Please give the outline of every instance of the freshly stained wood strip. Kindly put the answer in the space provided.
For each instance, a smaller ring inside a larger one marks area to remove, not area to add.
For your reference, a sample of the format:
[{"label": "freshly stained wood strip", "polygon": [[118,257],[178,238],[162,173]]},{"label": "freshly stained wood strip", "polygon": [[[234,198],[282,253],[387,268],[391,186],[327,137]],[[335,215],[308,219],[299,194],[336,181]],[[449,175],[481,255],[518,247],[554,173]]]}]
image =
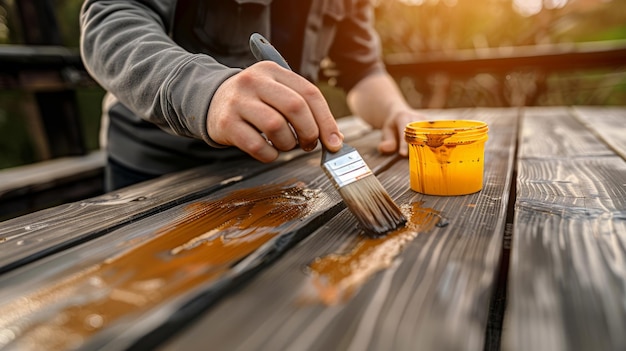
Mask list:
[{"label": "freshly stained wood strip", "polygon": [[203,168],[187,171],[174,176],[159,179],[111,193],[82,201],[60,206],[3,222],[0,227],[0,272],[5,272],[45,256],[101,235],[127,223],[163,210],[180,202],[186,201],[217,190],[230,183],[238,181],[270,166],[248,161],[244,161],[213,170]]},{"label": "freshly stained wood strip", "polygon": [[[217,167],[202,167],[161,178],[97,197],[41,211],[10,220],[0,222],[0,274],[40,258],[104,234],[128,223],[159,212],[178,204],[201,197],[233,183],[278,166],[304,154],[300,149],[281,154],[280,159],[271,164],[262,164],[253,160],[239,160],[224,163]],[[341,118],[339,122],[340,128],[348,140],[358,137],[371,130],[363,121],[357,118]]]},{"label": "freshly stained wood strip", "polygon": [[[111,342],[126,343],[133,338],[119,337],[119,332],[134,327],[160,303],[167,307],[180,295],[200,285],[217,286],[216,290],[222,289],[238,273],[228,273],[229,268],[255,251],[262,251],[254,255],[261,261],[245,266],[248,271],[268,262],[275,253],[293,245],[342,208],[341,198],[325,176],[319,164],[319,154],[311,154],[291,161],[280,169],[274,169],[218,191],[205,198],[167,210],[131,224],[106,235],[8,273],[0,278],[0,285],[8,287],[0,292],[0,327],[12,329],[12,338],[0,340],[2,344],[25,349],[36,349],[63,350],[83,345],[88,349]],[[372,146],[380,137],[378,132],[354,142],[355,147],[370,147],[362,154],[374,170],[391,161],[390,157],[381,157]],[[141,325],[149,331],[153,322],[163,319],[163,315]],[[134,338],[143,337],[144,331]]]},{"label": "freshly stained wood strip", "polygon": [[[378,177],[407,214],[409,226],[381,239],[364,238],[355,227],[355,221],[345,210],[305,239],[276,263],[261,273],[242,289],[231,294],[191,326],[159,349],[166,350],[197,349],[207,345],[219,345],[220,349],[236,350],[259,349],[330,350],[412,350],[417,347],[427,350],[474,350],[483,348],[489,302],[500,257],[513,162],[517,119],[514,111],[479,111],[475,114],[467,114],[462,117],[485,120],[490,124],[491,136],[486,146],[485,186],[482,192],[466,196],[442,197],[421,195],[409,190],[408,163],[405,159],[396,163]],[[437,118],[454,117],[442,112]]]},{"label": "freshly stained wood strip", "polygon": [[[505,347],[511,350],[626,350],[626,305],[623,300],[626,295],[626,271],[624,263],[626,256],[626,162],[607,148],[605,142],[616,143],[615,149],[621,148],[615,134],[604,125],[604,110],[595,110],[599,123],[589,115],[589,123],[595,125],[592,131],[582,129],[574,116],[568,116],[565,109],[553,110],[552,116],[539,114],[530,109],[525,113],[523,135],[536,135],[532,142],[534,152],[520,153],[509,286],[509,299],[506,318]],[[572,118],[571,122],[562,124],[558,133],[545,128],[545,118],[563,119]],[[622,110],[610,118],[617,125],[626,126],[626,111]],[[585,109],[584,115],[593,111]]]},{"label": "freshly stained wood strip", "polygon": [[[235,191],[221,199],[212,201],[202,201],[185,207],[182,217],[157,232],[153,238],[130,248],[122,248],[120,253],[111,255],[102,262],[87,267],[78,272],[23,297],[29,302],[27,309],[23,303],[9,304],[0,308],[3,329],[19,326],[20,337],[13,346],[23,348],[32,345],[44,346],[48,350],[65,350],[73,347],[129,314],[145,311],[170,298],[203,282],[210,281],[221,275],[233,265],[278,235],[280,226],[296,220],[304,220],[309,215],[318,211],[317,205],[323,207],[329,200],[323,193],[302,187],[305,184],[285,183]],[[29,317],[50,307],[61,305],[52,318],[36,322]],[[25,318],[31,320],[27,322],[21,322]]]}]

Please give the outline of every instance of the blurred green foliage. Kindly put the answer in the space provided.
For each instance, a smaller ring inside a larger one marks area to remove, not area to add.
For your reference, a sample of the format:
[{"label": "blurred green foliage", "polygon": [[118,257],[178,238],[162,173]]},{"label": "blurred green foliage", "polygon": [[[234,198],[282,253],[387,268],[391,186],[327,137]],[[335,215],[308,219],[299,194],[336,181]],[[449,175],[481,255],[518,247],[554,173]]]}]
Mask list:
[{"label": "blurred green foliage", "polygon": [[378,0],[376,9],[377,27],[385,53],[412,53],[430,51],[542,44],[562,42],[577,42],[619,39],[626,39],[626,0],[397,0],[393,1]]},{"label": "blurred green foliage", "polygon": [[21,102],[24,98],[24,93],[17,91],[1,91],[0,96],[0,169],[31,162],[35,159],[35,153],[33,144],[30,140],[28,130],[28,125],[23,118],[15,118],[15,116],[20,116],[22,112]]},{"label": "blurred green foliage", "polygon": [[57,17],[59,20],[58,24],[62,33],[63,39],[66,46],[73,47],[78,47],[79,39],[79,13],[83,0],[56,0],[55,8],[57,12]]},{"label": "blurred green foliage", "polygon": [[[61,32],[64,45],[70,47],[78,47],[79,39],[79,10],[84,0],[52,0],[53,6],[58,20],[57,23]],[[19,28],[20,24],[15,11],[15,3],[20,0],[0,0],[0,44],[22,44],[23,42]]]},{"label": "blurred green foliage", "polygon": [[[400,0],[392,1],[378,0],[376,10],[376,26],[381,38],[384,54],[407,53],[422,53],[436,51],[451,52],[458,49],[478,49],[482,48],[626,39],[626,0]],[[443,107],[505,106],[511,102],[511,98],[506,96],[514,86],[528,92],[541,91],[539,98],[532,103],[539,105],[626,105],[626,62],[622,69],[587,70],[576,72],[565,72],[542,74],[535,72],[516,72],[503,77],[486,73],[467,78],[452,77],[448,83],[450,87]],[[428,103],[428,92],[436,83],[437,77],[414,77],[410,81],[405,79],[403,89],[413,107],[425,107]]]}]

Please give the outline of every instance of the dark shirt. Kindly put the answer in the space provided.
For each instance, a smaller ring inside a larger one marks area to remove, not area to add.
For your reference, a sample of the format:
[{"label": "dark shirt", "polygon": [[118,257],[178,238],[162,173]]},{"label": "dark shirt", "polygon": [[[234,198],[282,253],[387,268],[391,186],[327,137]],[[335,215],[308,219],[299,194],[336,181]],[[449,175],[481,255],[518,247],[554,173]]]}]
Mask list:
[{"label": "dark shirt", "polygon": [[296,1],[288,0],[273,0],[271,8],[271,39],[272,45],[276,47],[294,71],[299,72],[301,67],[302,53],[302,47],[304,40],[304,35],[307,19],[311,4],[311,0],[300,0]]}]

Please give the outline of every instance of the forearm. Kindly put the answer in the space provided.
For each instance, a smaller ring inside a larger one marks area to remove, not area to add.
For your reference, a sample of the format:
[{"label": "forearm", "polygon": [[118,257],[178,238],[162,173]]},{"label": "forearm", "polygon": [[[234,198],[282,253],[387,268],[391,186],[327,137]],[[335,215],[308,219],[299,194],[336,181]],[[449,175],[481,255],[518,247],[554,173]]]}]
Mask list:
[{"label": "forearm", "polygon": [[208,140],[205,118],[211,98],[218,86],[226,79],[240,70],[226,68],[207,55],[194,55],[181,48],[168,37],[167,32],[174,2],[162,0],[139,1],[89,0],[84,3],[81,13],[81,53],[87,69],[100,85],[112,93],[125,105],[140,117],[150,121],[173,133]]},{"label": "forearm", "polygon": [[363,119],[375,128],[381,129],[387,120],[407,111],[411,109],[402,94],[394,80],[385,72],[381,72],[366,77],[353,87],[349,92],[347,96],[347,102],[352,112]]}]

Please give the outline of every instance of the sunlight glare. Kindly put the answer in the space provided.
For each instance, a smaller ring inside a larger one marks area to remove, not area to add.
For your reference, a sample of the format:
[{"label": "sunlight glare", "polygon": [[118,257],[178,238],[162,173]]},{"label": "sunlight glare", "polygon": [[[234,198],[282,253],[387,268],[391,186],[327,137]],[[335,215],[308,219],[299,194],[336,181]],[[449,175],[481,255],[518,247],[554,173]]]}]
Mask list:
[{"label": "sunlight glare", "polygon": [[568,2],[568,0],[513,0],[513,5],[515,10],[519,13],[524,16],[532,16],[538,14],[544,6],[547,9],[555,9],[564,7]]},{"label": "sunlight glare", "polygon": [[423,4],[424,2],[424,0],[401,0],[399,1],[408,5],[415,6],[419,6]]},{"label": "sunlight glare", "polygon": [[545,7],[551,9],[555,9],[564,7],[568,2],[568,0],[548,0],[550,1],[546,1]]},{"label": "sunlight glare", "polygon": [[536,14],[540,12],[542,8],[542,0],[513,0],[513,5],[515,10],[519,13],[524,16],[531,16]]}]

